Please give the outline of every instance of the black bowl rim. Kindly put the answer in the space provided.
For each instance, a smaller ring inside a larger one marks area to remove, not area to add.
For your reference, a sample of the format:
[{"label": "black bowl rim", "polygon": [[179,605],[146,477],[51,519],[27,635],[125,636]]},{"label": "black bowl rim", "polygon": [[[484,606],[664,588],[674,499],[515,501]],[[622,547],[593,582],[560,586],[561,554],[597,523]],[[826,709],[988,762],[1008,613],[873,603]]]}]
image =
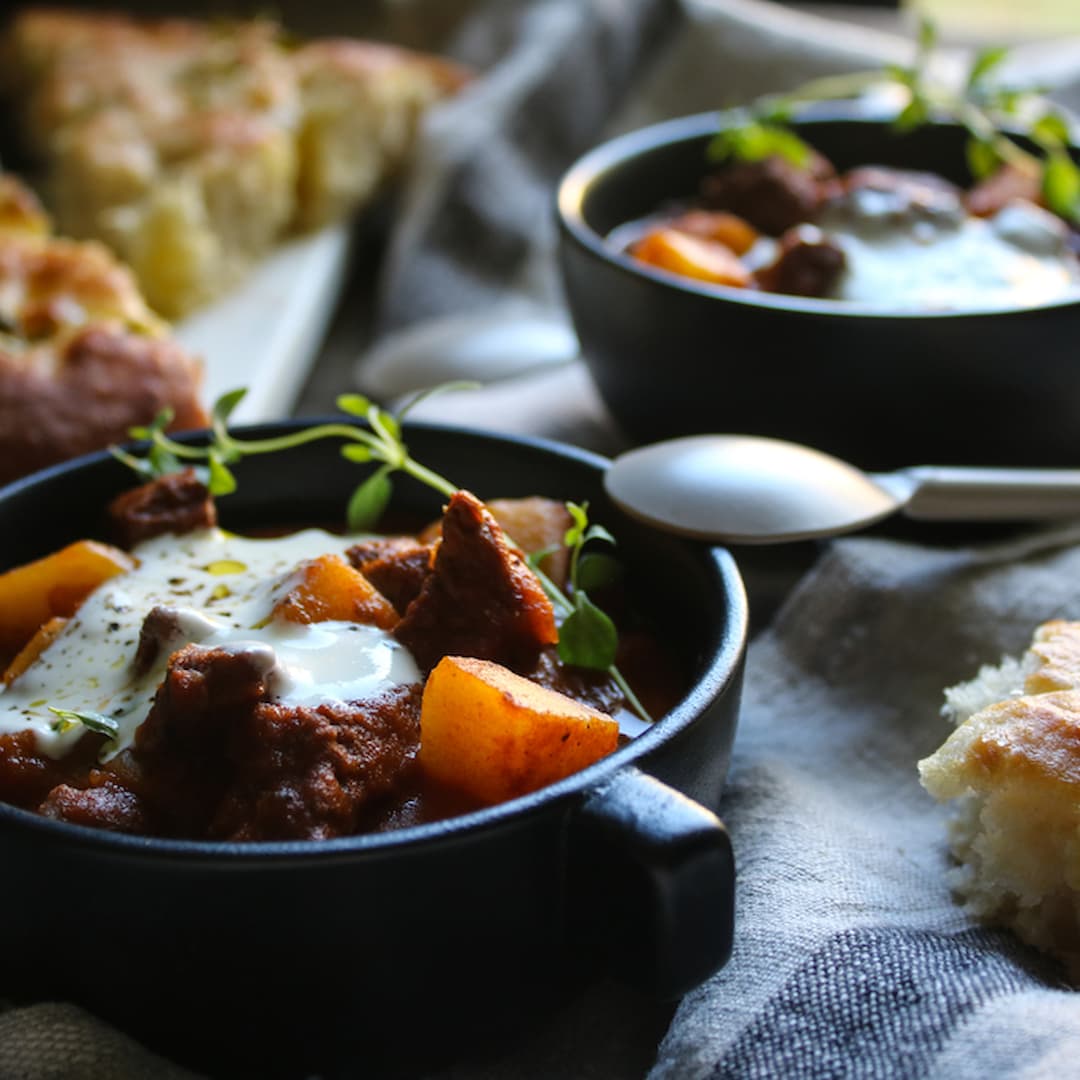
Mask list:
[{"label": "black bowl rim", "polygon": [[[545,813],[554,803],[569,802],[601,787],[623,769],[632,766],[695,722],[700,712],[730,687],[738,674],[747,641],[749,614],[745,588],[732,555],[722,547],[696,544],[718,578],[727,601],[726,629],[705,670],[676,706],[630,742],[589,767],[537,791],[500,804],[439,821],[382,832],[313,841],[224,842],[136,836],[58,821],[0,802],[0,828],[15,826],[46,838],[65,838],[83,847],[122,856],[157,857],[189,864],[228,861],[263,867],[279,861],[328,863],[355,860],[359,855],[383,856],[498,828],[513,820]],[[458,424],[406,419],[403,426],[407,441],[410,429],[441,437],[475,439],[510,453],[522,449],[551,454],[597,470],[605,470],[611,460],[596,453],[549,439],[488,432]],[[113,457],[108,450],[87,454],[22,477],[0,488],[0,501],[29,487],[49,483],[51,478],[97,465]],[[239,425],[229,430],[254,439],[325,422],[341,422],[342,416],[312,417]],[[183,441],[200,441],[208,436],[204,429],[176,436]]]},{"label": "black bowl rim", "polygon": [[[891,310],[855,302],[791,296],[703,283],[639,262],[614,247],[584,219],[583,202],[592,184],[638,156],[670,145],[696,141],[719,131],[724,117],[732,115],[732,110],[714,110],[661,121],[614,137],[590,149],[570,166],[558,183],[555,196],[556,214],[562,233],[587,252],[626,273],[680,293],[753,307],[847,319],[903,320],[922,319],[966,320],[1015,317],[1038,311],[1080,306],[1080,294],[1032,304],[967,310]],[[888,127],[891,121],[884,115],[852,103],[821,103],[801,111],[792,122],[793,127],[840,122],[877,127]],[[935,119],[934,126],[963,130],[960,124]]]}]

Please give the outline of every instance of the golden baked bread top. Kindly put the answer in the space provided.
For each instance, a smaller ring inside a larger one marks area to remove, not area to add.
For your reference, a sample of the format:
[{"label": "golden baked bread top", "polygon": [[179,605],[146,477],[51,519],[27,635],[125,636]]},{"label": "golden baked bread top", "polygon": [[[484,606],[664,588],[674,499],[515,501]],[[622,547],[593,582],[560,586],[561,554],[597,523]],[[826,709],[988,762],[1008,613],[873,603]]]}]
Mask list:
[{"label": "golden baked bread top", "polygon": [[50,221],[34,195],[17,178],[0,173],[0,344],[7,352],[22,352],[45,343],[45,339],[63,337],[89,324],[107,325],[156,338],[166,333],[166,326],[146,305],[131,274],[104,246],[91,242],[76,242],[50,236]]},{"label": "golden baked bread top", "polygon": [[13,66],[15,89],[32,94],[29,134],[45,143],[68,126],[77,125],[102,109],[125,110],[138,118],[146,135],[165,134],[163,126],[188,117],[194,112],[222,108],[264,112],[289,103],[293,91],[287,55],[278,44],[279,29],[269,21],[202,23],[181,19],[137,20],[129,16],[36,8],[18,13],[9,32],[9,58]]},{"label": "golden baked bread top", "polygon": [[1038,627],[1020,667],[1024,674],[1017,693],[979,709],[961,723],[934,755],[919,763],[920,776],[927,789],[938,799],[952,799],[968,791],[983,792],[1010,783],[1080,786],[1080,621],[1053,620]]},{"label": "golden baked bread top", "polygon": [[294,45],[270,20],[200,22],[185,19],[141,20],[128,16],[33,8],[16,15],[7,34],[7,84],[20,117],[25,145],[44,165],[49,203],[62,234],[105,241],[134,271],[151,306],[169,319],[179,317],[230,288],[285,235],[342,218],[371,199],[396,172],[411,146],[421,112],[466,81],[462,68],[437,58],[373,42],[330,40]]},{"label": "golden baked bread top", "polygon": [[166,325],[147,307],[129,270],[101,244],[51,237],[48,219],[33,194],[14,177],[0,173],[0,484],[32,471],[127,439],[130,426],[148,424],[165,407],[174,413],[173,429],[204,427],[209,420],[201,402],[201,365],[169,338]]},{"label": "golden baked bread top", "polygon": [[920,763],[920,772],[926,788],[939,799],[955,798],[967,791],[983,792],[1015,780],[1039,783],[1080,784],[1080,691],[1070,690],[1016,698],[992,705],[971,717],[954,732],[934,756]]},{"label": "golden baked bread top", "polygon": [[1080,622],[1060,620],[1050,620],[1037,628],[1028,655],[1037,665],[1026,675],[1024,688],[1027,694],[1039,694],[1057,690],[1070,690],[1080,688]]}]

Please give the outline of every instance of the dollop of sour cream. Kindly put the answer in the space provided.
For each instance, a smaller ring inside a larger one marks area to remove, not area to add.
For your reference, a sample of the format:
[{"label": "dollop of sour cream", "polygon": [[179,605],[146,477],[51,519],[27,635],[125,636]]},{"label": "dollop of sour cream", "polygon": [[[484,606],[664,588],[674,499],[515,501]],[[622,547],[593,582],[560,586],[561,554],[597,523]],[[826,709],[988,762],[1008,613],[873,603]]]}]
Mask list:
[{"label": "dollop of sour cream", "polygon": [[[304,625],[268,617],[300,561],[330,553],[341,553],[356,541],[313,528],[283,537],[256,539],[237,536],[216,528],[150,539],[133,548],[137,568],[107,580],[91,594],[53,642],[11,686],[0,690],[0,733],[33,730],[40,753],[56,758],[70,751],[85,731],[81,724],[62,720],[53,709],[104,714],[119,724],[118,734],[105,748],[109,757],[130,746],[164,675],[170,653],[188,642],[254,652],[266,671],[271,698],[286,703],[312,706],[328,702],[366,700],[392,687],[421,681],[420,673],[410,652],[386,631],[366,624],[332,621]],[[143,622],[154,608],[166,612],[169,632],[152,663],[144,671],[135,659]]]},{"label": "dollop of sour cream", "polygon": [[957,198],[951,207],[946,199],[920,212],[895,213],[879,192],[859,191],[823,215],[818,225],[844,252],[847,266],[832,298],[873,308],[895,311],[987,311],[1032,306],[1080,294],[1080,264],[1069,248],[1067,226],[1053,214],[1029,202],[1015,199],[988,219],[965,214]]}]

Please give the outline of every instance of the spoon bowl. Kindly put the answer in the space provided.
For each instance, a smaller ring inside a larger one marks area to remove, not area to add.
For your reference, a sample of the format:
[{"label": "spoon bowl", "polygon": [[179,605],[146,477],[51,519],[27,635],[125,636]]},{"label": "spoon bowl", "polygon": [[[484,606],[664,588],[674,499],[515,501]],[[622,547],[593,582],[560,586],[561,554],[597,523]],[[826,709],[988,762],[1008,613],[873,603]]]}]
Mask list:
[{"label": "spoon bowl", "polygon": [[637,448],[617,457],[605,475],[604,488],[623,511],[661,530],[704,541],[737,544],[769,544],[827,537],[868,527],[898,512],[925,520],[976,521],[1025,520],[1080,515],[1080,470],[979,468],[927,466],[913,467],[890,473],[867,473],[824,452],[782,440],[748,435],[693,435]]}]

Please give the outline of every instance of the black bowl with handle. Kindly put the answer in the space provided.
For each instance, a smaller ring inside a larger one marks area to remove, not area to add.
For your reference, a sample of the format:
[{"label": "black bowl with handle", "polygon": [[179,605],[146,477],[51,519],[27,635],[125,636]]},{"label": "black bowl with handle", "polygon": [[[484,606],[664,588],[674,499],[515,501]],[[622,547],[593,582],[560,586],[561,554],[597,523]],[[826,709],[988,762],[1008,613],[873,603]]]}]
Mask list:
[{"label": "black bowl with handle", "polygon": [[[803,442],[871,469],[923,464],[1078,465],[1080,457],[1080,295],[1038,305],[988,311],[890,311],[885,295],[880,308],[704,284],[641,264],[607,239],[613,229],[694,197],[702,179],[713,167],[705,151],[720,124],[720,113],[706,113],[672,120],[620,136],[590,151],[569,169],[559,186],[560,261],[565,292],[587,367],[611,413],[635,442],[708,431],[766,435]],[[802,114],[793,128],[842,170],[870,163],[937,173],[962,186],[970,183],[965,157],[966,131],[954,123],[936,122],[899,136],[888,122],[831,105]]]},{"label": "black bowl with handle", "polygon": [[[408,425],[405,434],[413,456],[482,497],[539,495],[590,503],[590,515],[614,532],[636,604],[659,626],[686,667],[686,693],[672,711],[614,754],[564,781],[500,806],[398,831],[324,841],[233,844],[144,838],[79,827],[0,804],[0,916],[8,928],[0,992],[17,1000],[74,1000],[167,1056],[222,1075],[298,1076],[360,1062],[370,1074],[400,1070],[413,1061],[450,1058],[476,1038],[544,1010],[581,981],[612,973],[661,996],[679,995],[723,964],[731,947],[734,868],[730,841],[716,814],[736,724],[748,616],[742,583],[729,553],[649,531],[619,514],[603,494],[604,458],[553,444],[428,425]],[[0,491],[0,569],[19,564],[81,537],[103,536],[103,508],[109,497],[132,485],[133,475],[108,454],[98,454],[31,476]],[[340,521],[348,493],[362,475],[330,440],[244,461],[236,469],[240,489],[219,501],[222,525],[234,529]],[[406,478],[397,481],[393,507],[424,519],[438,515],[441,497]],[[293,422],[245,431],[262,437],[303,426]]]}]

